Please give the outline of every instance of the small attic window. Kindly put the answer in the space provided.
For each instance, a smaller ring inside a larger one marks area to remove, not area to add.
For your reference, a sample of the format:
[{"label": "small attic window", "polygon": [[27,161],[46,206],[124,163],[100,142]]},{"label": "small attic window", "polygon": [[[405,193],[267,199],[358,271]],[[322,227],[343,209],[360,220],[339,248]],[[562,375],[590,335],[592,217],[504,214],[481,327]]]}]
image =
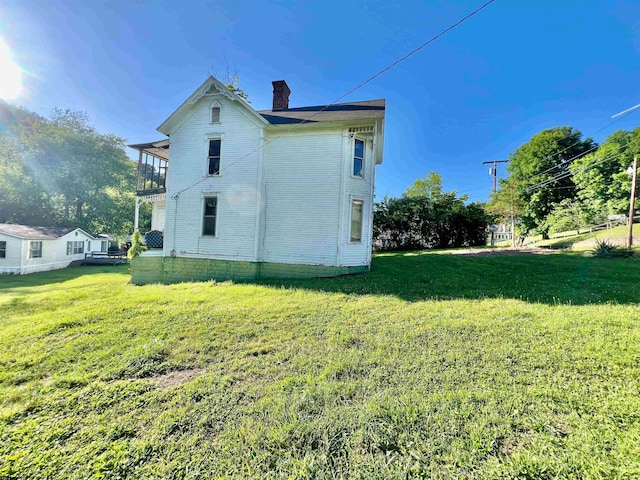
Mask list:
[{"label": "small attic window", "polygon": [[221,107],[215,106],[211,108],[211,123],[219,123],[220,121],[220,108]]}]

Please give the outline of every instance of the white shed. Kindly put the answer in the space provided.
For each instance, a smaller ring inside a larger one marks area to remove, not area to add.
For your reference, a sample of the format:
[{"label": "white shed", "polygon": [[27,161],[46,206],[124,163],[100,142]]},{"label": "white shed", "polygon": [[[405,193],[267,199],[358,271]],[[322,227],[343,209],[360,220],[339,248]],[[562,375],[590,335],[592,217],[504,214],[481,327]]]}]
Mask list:
[{"label": "white shed", "polygon": [[66,268],[74,262],[83,262],[86,252],[107,251],[107,240],[92,235],[79,228],[69,227],[39,227],[15,224],[0,224],[0,274],[24,274]]}]

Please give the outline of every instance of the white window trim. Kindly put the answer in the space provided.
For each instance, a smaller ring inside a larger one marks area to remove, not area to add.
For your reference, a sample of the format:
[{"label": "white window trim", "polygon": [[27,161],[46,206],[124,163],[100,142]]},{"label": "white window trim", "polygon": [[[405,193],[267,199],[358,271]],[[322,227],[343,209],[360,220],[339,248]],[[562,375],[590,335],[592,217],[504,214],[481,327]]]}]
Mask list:
[{"label": "white window trim", "polygon": [[[29,244],[29,250],[28,257],[29,259],[42,258],[43,256],[43,242],[41,241],[30,241]],[[32,244],[34,244],[35,243],[39,243],[40,245],[40,250],[39,248],[40,255],[36,257],[32,255],[33,253]]]},{"label": "white window trim", "polygon": [[[364,210],[365,202],[364,198],[356,196],[349,196],[349,204],[348,243],[355,245],[359,245],[363,244],[364,230],[365,208]],[[360,240],[352,240],[351,234],[353,215],[353,206],[354,202],[360,202],[362,206],[362,215],[360,229]]]},{"label": "white window trim", "polygon": [[[223,151],[224,139],[224,133],[219,133],[213,132],[205,135],[203,144],[204,146],[203,159],[204,157],[204,177],[211,178],[217,178],[222,176]],[[218,174],[209,174],[208,170],[209,166],[209,142],[212,140],[221,140],[220,153],[220,168]]]},{"label": "white window trim", "polygon": [[[219,220],[220,192],[203,192],[201,197],[200,208],[200,219],[201,217],[199,236],[203,239],[215,239],[219,238]],[[203,234],[204,227],[204,219],[205,203],[207,198],[214,198],[214,196],[217,200],[216,205],[216,209],[215,222],[214,227],[215,235]]]},{"label": "white window trim", "polygon": [[[355,135],[351,144],[350,169],[349,173],[351,178],[361,180],[366,180],[367,153],[367,139],[360,136]],[[364,149],[363,153],[362,162],[362,176],[354,175],[353,170],[354,170],[355,152],[355,148],[356,140],[362,141]]]}]

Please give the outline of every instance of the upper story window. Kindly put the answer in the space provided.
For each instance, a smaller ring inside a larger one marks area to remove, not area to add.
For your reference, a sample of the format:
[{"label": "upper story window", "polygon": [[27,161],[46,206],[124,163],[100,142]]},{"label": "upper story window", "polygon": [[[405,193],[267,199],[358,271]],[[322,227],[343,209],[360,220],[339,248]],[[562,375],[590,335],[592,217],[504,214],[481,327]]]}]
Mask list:
[{"label": "upper story window", "polygon": [[42,256],[42,241],[31,241],[30,243],[29,258],[33,259],[34,258],[41,258]]},{"label": "upper story window", "polygon": [[221,143],[221,139],[215,139],[209,140],[208,161],[208,175],[219,175],[220,171],[220,163]]},{"label": "upper story window", "polygon": [[6,258],[6,241],[0,241],[0,258]]},{"label": "upper story window", "polygon": [[220,111],[221,111],[220,107],[216,106],[215,106],[211,108],[211,123],[219,123],[220,121]]},{"label": "upper story window", "polygon": [[212,196],[210,197],[205,197],[204,200],[203,225],[202,231],[202,235],[212,236],[216,236],[216,228],[217,206],[217,196]]},{"label": "upper story window", "polygon": [[354,144],[353,174],[353,176],[364,177],[364,160],[365,146],[364,141],[359,139],[355,139]]}]

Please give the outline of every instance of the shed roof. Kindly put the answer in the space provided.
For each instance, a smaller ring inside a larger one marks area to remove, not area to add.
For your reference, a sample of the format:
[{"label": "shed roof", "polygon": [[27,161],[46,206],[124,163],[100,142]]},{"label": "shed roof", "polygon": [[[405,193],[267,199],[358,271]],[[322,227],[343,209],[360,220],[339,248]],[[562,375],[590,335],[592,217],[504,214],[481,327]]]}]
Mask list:
[{"label": "shed roof", "polygon": [[91,237],[94,237],[78,227],[43,227],[14,224],[8,224],[0,223],[0,233],[4,233],[18,238],[34,240],[46,240],[59,238],[75,230],[79,230]]}]

